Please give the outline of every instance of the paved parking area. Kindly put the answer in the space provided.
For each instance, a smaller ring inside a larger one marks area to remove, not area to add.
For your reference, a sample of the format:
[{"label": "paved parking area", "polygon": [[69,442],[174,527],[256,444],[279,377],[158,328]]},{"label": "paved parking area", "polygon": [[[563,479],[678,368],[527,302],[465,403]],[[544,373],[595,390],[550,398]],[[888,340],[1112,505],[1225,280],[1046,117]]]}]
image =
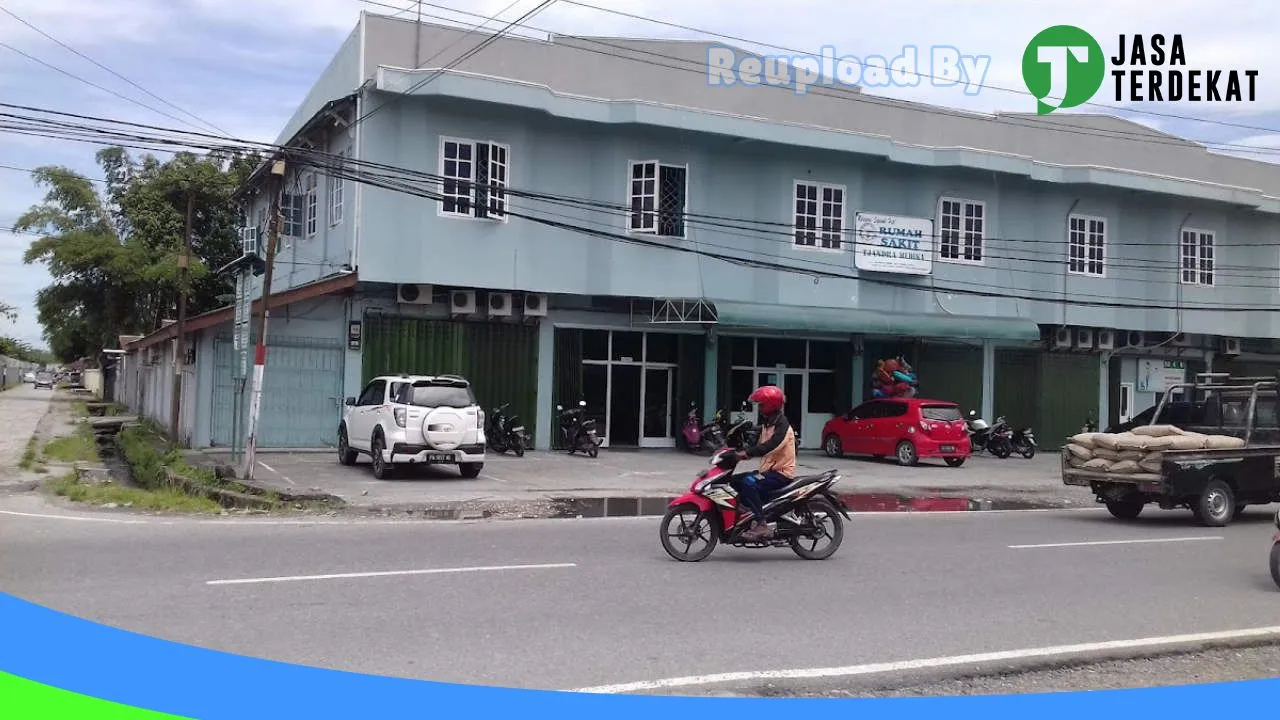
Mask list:
[{"label": "paved parking area", "polygon": [[[683,492],[708,461],[707,457],[669,450],[604,450],[594,459],[562,452],[531,451],[522,458],[490,453],[480,478],[463,480],[454,469],[445,467],[403,468],[390,480],[375,480],[366,457],[353,467],[340,466],[335,452],[258,452],[257,481],[291,491],[320,491],[335,495],[355,506],[387,506],[432,503],[530,501],[557,498],[647,497],[664,498]],[[1090,494],[1063,486],[1060,477],[1057,453],[1040,454],[1031,460],[1016,457],[1003,460],[981,456],[972,458],[961,468],[951,468],[939,461],[927,461],[914,468],[897,466],[894,462],[858,458],[832,459],[816,452],[803,452],[800,459],[801,472],[818,472],[835,466],[844,476],[837,488],[842,493],[885,493],[913,497],[945,496],[986,499],[1044,507],[1093,506]],[[229,456],[209,452],[222,460]]]}]

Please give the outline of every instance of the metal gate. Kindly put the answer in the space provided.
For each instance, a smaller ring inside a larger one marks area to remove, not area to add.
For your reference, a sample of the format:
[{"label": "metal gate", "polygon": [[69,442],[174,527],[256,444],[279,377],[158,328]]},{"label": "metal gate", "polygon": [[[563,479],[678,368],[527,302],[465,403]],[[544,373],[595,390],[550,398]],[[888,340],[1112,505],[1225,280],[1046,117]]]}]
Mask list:
[{"label": "metal gate", "polygon": [[[334,446],[342,407],[342,391],[344,348],[339,339],[289,337],[268,344],[268,361],[264,374],[258,438],[259,448],[313,448]],[[218,337],[214,344],[215,364],[214,395],[211,439],[214,446],[232,446],[236,434],[243,435],[248,415],[249,383],[244,383],[243,396],[237,401],[237,384],[233,377],[235,354],[231,337]],[[242,415],[238,423],[234,419],[237,407]]]}]

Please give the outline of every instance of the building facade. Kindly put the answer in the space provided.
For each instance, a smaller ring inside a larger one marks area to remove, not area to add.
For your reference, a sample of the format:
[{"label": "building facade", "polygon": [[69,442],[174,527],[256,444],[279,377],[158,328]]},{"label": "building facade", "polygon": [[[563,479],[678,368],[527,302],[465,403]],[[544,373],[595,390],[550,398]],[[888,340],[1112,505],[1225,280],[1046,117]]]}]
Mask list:
[{"label": "building facade", "polygon": [[[690,404],[702,411],[739,404],[760,383],[780,384],[805,447],[819,448],[822,423],[871,395],[871,374],[881,359],[903,357],[918,371],[920,393],[1036,428],[1050,443],[1091,421],[1106,425],[1153,405],[1171,381],[1207,370],[1272,374],[1279,368],[1280,168],[1212,153],[1193,143],[1110,117],[982,116],[842,92],[800,94],[763,87],[709,87],[705,43],[580,38],[500,39],[454,69],[418,68],[441,47],[469,42],[462,31],[365,13],[277,141],[312,152],[287,166],[281,206],[286,219],[275,266],[260,446],[333,446],[343,401],[376,374],[454,372],[469,376],[486,408],[506,402],[533,427],[537,448],[555,447],[554,407],[585,400],[612,446],[671,447]],[[194,446],[229,445],[242,431],[243,398],[229,309],[189,321],[193,388],[183,394],[185,434]],[[246,251],[260,251],[269,203],[263,172],[246,195]],[[173,340],[169,326],[126,347],[142,367]]]}]

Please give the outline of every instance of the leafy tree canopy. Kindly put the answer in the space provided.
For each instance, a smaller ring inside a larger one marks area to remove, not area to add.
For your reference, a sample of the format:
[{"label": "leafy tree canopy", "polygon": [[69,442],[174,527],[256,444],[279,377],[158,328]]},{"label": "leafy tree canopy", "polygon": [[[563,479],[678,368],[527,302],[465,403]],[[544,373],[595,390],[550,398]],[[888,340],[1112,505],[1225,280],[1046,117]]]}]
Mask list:
[{"label": "leafy tree canopy", "polygon": [[175,317],[181,279],[178,260],[183,246],[188,199],[193,207],[193,241],[187,285],[189,313],[196,314],[218,308],[217,296],[230,290],[230,280],[212,277],[211,272],[240,256],[240,210],[231,196],[260,160],[256,157],[219,151],[203,156],[182,152],[164,161],[148,154],[136,159],[120,147],[100,150],[95,157],[106,179],[101,189],[90,179],[64,167],[46,166],[33,170],[33,181],[46,192],[43,202],[30,208],[13,226],[19,231],[39,234],[24,254],[24,262],[45,264],[54,282],[37,293],[36,310],[53,355],[65,362],[99,354],[102,349],[115,347],[120,334],[147,334],[159,328],[163,319]]}]

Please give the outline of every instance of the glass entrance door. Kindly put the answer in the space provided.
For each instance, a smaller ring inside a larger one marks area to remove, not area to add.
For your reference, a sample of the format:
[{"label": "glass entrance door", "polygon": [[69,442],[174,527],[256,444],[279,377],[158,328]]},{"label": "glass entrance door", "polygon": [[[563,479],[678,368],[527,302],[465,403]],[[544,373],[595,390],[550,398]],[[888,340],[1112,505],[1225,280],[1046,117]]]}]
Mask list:
[{"label": "glass entrance door", "polygon": [[776,385],[782,388],[786,398],[784,412],[797,438],[802,434],[802,429],[804,410],[806,406],[805,389],[805,373],[790,371],[765,371],[758,374],[758,386],[769,385]]},{"label": "glass entrance door", "polygon": [[643,402],[640,409],[640,420],[643,430],[641,442],[642,447],[669,447],[674,445],[674,436],[672,430],[672,401],[674,373],[672,369],[667,367],[657,368],[650,367],[645,369],[643,381]]}]

